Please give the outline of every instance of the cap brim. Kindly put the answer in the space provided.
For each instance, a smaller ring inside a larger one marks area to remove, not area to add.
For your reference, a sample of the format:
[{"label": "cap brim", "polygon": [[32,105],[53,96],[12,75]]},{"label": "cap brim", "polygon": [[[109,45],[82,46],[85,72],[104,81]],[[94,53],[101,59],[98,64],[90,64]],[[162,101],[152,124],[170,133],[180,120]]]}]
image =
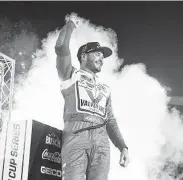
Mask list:
[{"label": "cap brim", "polygon": [[[97,49],[93,50],[93,52],[98,51],[102,52],[104,56],[104,58],[106,58],[112,55],[112,50],[110,48],[106,47],[100,47]],[[92,51],[91,50],[91,52],[92,52]]]},{"label": "cap brim", "polygon": [[106,47],[101,47],[101,48],[103,52],[104,58],[106,58],[112,55],[112,50],[110,48]]}]

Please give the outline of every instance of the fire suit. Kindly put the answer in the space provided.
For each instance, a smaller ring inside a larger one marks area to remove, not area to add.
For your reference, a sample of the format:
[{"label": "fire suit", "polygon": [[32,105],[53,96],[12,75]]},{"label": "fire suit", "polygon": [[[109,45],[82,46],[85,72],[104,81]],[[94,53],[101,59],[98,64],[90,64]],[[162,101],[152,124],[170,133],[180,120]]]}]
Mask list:
[{"label": "fire suit", "polygon": [[[69,43],[73,28],[72,22],[70,22],[64,26],[60,33],[55,47],[55,51],[57,55],[57,67],[58,73],[62,81],[61,84],[61,92],[65,100],[64,113],[63,117],[64,121],[62,153],[62,166],[63,180],[82,180],[85,178],[88,180],[108,180],[108,175],[110,163],[110,149],[108,135],[116,147],[121,151],[126,147],[127,147],[120,132],[115,118],[112,111],[110,87],[102,83],[96,75],[81,69],[77,70],[71,64],[71,57],[69,49]],[[85,128],[91,128],[92,129],[75,133]],[[102,124],[103,126],[96,128],[92,128]]]}]

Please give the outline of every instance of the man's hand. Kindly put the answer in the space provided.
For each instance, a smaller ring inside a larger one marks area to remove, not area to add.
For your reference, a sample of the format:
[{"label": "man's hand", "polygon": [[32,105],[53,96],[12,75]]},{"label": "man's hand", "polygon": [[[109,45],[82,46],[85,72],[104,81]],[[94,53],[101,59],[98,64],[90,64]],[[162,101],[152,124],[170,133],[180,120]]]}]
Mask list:
[{"label": "man's hand", "polygon": [[128,163],[129,165],[129,160],[128,149],[126,148],[124,148],[121,153],[120,157],[120,161],[119,164],[123,167],[127,167]]},{"label": "man's hand", "polygon": [[79,21],[80,21],[77,15],[78,14],[73,13],[70,15],[66,15],[65,19],[66,21],[66,23],[73,23],[74,27],[75,28],[79,26]]}]

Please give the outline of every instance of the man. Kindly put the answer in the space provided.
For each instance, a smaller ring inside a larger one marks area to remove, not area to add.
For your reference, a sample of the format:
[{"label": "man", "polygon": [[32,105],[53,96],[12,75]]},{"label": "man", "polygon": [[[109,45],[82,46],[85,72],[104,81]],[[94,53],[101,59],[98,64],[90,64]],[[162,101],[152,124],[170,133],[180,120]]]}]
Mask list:
[{"label": "man", "polygon": [[103,59],[108,57],[112,54],[112,50],[107,47],[101,47],[98,42],[91,42],[84,45],[79,48],[77,56],[80,63],[80,69],[78,70],[73,67],[71,63],[71,56],[69,46],[71,35],[76,25],[73,20],[69,20],[62,29],[56,42],[55,51],[57,55],[56,64],[59,76],[62,82],[61,85],[61,92],[65,100],[64,115],[63,146],[62,144],[62,164],[63,180],[82,180],[85,178],[88,180],[107,180],[108,176],[110,160],[110,149],[108,135],[116,147],[118,147],[121,153],[120,160],[120,165],[126,167],[129,161],[128,153],[128,149],[119,130],[116,120],[112,112],[110,90],[108,86],[100,82],[96,74],[100,72],[103,64]]}]

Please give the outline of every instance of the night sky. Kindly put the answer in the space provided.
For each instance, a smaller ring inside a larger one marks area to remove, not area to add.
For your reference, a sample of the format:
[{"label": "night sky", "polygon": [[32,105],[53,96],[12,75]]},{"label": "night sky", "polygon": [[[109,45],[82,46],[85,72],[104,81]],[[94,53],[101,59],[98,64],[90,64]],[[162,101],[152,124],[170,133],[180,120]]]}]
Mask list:
[{"label": "night sky", "polygon": [[112,28],[117,34],[118,38],[118,50],[119,57],[123,57],[125,61],[124,65],[129,64],[142,62],[146,65],[148,74],[158,79],[162,85],[168,86],[173,89],[171,95],[178,96],[183,96],[183,18],[183,2],[169,2],[171,1],[163,2],[154,1],[150,2],[146,1],[139,2],[133,1],[110,2],[106,1],[96,2],[97,1],[89,2],[61,2],[57,1],[53,2],[39,2],[34,1],[30,2],[0,2],[0,18],[7,17],[10,21],[15,22],[24,19],[30,22],[35,30],[40,40],[46,37],[48,32],[54,31],[57,28],[61,28],[64,24],[64,19],[65,15],[72,12],[76,12],[80,16],[91,20],[91,22],[97,25],[101,25],[108,28]]}]

